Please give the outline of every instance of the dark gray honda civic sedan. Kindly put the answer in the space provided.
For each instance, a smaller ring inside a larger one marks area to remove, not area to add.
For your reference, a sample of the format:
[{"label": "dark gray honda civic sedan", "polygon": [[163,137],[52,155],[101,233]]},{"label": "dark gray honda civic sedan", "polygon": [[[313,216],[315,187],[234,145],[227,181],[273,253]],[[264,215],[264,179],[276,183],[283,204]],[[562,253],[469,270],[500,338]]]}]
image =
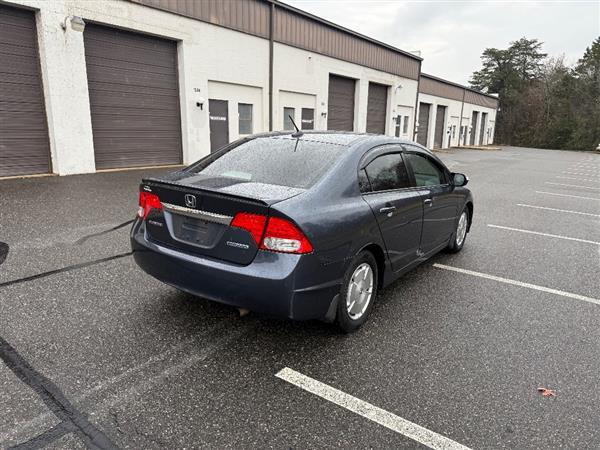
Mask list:
[{"label": "dark gray honda civic sedan", "polygon": [[198,296],[257,312],[299,320],[320,319],[337,323],[346,333],[355,330],[365,322],[373,306],[377,291],[441,250],[461,251],[473,217],[473,201],[464,175],[451,173],[439,159],[428,150],[412,142],[386,136],[332,132],[299,132],[255,135],[235,142],[186,168],[163,177],[144,179],[140,186],[139,211],[131,232],[131,240],[135,261],[145,272],[174,287]]}]

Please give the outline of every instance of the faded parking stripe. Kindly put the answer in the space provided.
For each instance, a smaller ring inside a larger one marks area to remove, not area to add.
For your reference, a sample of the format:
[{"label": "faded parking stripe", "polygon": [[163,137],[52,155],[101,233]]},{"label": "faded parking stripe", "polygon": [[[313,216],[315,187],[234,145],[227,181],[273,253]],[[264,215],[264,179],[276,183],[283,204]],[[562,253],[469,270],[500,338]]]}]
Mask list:
[{"label": "faded parking stripe", "polygon": [[571,237],[551,234],[547,233],[540,232],[509,227],[490,224],[486,226],[493,228],[519,232],[524,233],[531,234],[548,237],[560,239],[573,241],[595,245],[600,245],[600,242]]},{"label": "faded parking stripe", "polygon": [[446,437],[407,420],[319,381],[286,367],[278,372],[275,376],[311,393],[368,419],[433,449],[456,450],[469,450],[469,448]]},{"label": "faded parking stripe", "polygon": [[575,299],[598,305],[600,305],[600,299],[597,299],[581,295],[555,289],[505,278],[483,273],[460,268],[437,263],[434,263],[433,267],[478,277],[526,288],[540,291]]}]

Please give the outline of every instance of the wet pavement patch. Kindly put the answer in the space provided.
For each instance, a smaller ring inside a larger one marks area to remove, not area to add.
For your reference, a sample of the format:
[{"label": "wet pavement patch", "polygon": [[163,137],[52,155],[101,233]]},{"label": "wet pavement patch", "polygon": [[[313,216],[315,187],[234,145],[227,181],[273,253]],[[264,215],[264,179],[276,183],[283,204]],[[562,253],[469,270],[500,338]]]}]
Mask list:
[{"label": "wet pavement patch", "polygon": [[0,283],[0,287],[3,287],[21,283],[34,280],[61,273],[83,268],[91,266],[105,262],[129,256],[133,254],[133,252],[128,252],[99,259],[81,263],[72,265],[57,269],[41,273],[18,279],[8,281]]},{"label": "wet pavement patch", "polygon": [[113,231],[115,231],[133,223],[134,221],[135,220],[130,220],[105,230],[84,236],[76,241],[75,243],[79,245],[94,237],[98,237],[109,233]]}]

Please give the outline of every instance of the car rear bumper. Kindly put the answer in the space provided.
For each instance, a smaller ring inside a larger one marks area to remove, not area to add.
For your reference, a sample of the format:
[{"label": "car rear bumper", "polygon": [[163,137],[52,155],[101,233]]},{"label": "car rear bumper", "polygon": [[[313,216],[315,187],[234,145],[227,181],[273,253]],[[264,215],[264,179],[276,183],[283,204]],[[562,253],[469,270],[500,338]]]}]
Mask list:
[{"label": "car rear bumper", "polygon": [[134,258],[139,267],[158,280],[194,295],[230,305],[273,316],[282,317],[298,320],[319,319],[332,319],[328,315],[332,301],[340,289],[342,265],[323,265],[314,254],[298,255],[259,251],[251,264],[243,266],[182,252],[156,243],[146,238],[144,224],[137,220],[130,235]]}]

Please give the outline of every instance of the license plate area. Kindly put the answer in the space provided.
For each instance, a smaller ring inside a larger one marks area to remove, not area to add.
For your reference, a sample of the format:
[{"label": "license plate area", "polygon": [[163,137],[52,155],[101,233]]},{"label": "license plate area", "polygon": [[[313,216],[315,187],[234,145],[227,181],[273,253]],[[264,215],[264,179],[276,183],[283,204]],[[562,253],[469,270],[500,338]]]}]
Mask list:
[{"label": "license plate area", "polygon": [[205,248],[212,247],[215,245],[223,231],[224,225],[216,223],[177,214],[171,214],[173,234],[175,239],[188,244]]}]

